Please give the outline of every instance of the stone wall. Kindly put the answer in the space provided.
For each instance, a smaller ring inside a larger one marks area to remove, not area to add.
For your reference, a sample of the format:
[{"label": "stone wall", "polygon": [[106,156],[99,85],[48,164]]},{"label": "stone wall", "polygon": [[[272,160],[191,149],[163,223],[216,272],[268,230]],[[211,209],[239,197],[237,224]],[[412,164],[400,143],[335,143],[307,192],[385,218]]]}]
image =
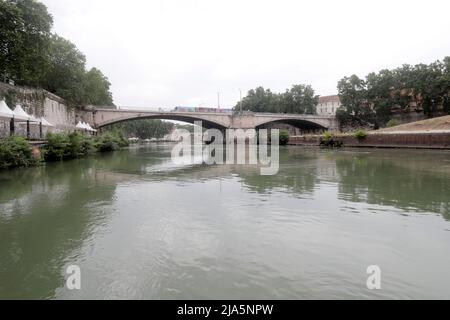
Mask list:
[{"label": "stone wall", "polygon": [[[415,148],[438,149],[450,149],[450,133],[400,133],[396,134],[369,134],[364,139],[359,140],[350,135],[335,136],[333,139],[337,141],[343,142],[344,147],[366,147],[389,148]],[[320,144],[321,135],[311,135],[309,136],[299,136],[290,138],[289,144],[294,145],[317,146]]]},{"label": "stone wall", "polygon": [[[0,99],[5,99],[8,106],[13,110],[17,104],[22,105],[23,109],[29,114],[39,117],[43,117],[56,127],[49,130],[57,132],[64,131],[69,131],[73,130],[79,117],[75,109],[68,107],[63,99],[45,90],[24,87],[14,86],[0,82]],[[9,121],[0,121],[0,136],[4,136],[9,135],[10,126]],[[16,134],[26,136],[26,123],[15,123]],[[39,139],[39,125],[31,125],[30,128],[32,138]],[[50,129],[44,128],[44,134]]]}]

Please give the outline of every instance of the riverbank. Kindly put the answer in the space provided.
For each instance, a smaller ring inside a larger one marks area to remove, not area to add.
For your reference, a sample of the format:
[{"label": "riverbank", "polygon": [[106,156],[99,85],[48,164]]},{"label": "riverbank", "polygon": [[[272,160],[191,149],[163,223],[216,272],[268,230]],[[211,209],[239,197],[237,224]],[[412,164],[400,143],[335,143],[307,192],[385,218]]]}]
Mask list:
[{"label": "riverbank", "polygon": [[41,141],[37,143],[28,142],[25,138],[17,136],[12,136],[0,139],[0,169],[6,169],[18,167],[30,167],[40,165],[46,162],[60,161],[71,159],[81,158],[94,153],[109,152],[118,150],[129,145],[128,141],[119,133],[113,132],[109,132],[97,137],[92,137],[76,132],[72,133],[64,133],[48,134],[45,141]]},{"label": "riverbank", "polygon": [[[450,149],[450,116],[446,116],[424,120],[375,131],[370,131],[358,137],[350,133],[337,133],[332,136],[333,140],[343,144],[343,146],[352,147],[400,148],[442,149]],[[289,144],[294,145],[319,146],[323,138],[323,135],[309,135],[305,136],[298,136],[290,137]]]},{"label": "riverbank", "polygon": [[[425,132],[419,132],[417,133],[368,133],[366,137],[361,139],[357,139],[351,135],[339,134],[334,135],[333,138],[335,141],[342,142],[343,146],[348,147],[364,147],[387,148],[409,148],[432,149],[450,149],[450,132],[431,133]],[[319,146],[322,138],[322,135],[313,135],[309,136],[300,136],[290,137],[289,141],[289,145]]]}]

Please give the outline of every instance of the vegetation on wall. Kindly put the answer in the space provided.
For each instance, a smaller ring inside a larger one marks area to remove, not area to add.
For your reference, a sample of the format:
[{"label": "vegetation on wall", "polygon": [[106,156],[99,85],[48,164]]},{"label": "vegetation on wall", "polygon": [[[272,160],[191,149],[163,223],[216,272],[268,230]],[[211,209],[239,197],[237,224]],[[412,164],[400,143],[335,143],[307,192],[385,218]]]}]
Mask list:
[{"label": "vegetation on wall", "polygon": [[[292,88],[283,93],[274,93],[269,89],[265,89],[261,87],[248,91],[247,95],[242,100],[242,110],[245,111],[260,112],[281,113],[316,114],[316,105],[317,107],[319,97],[315,93],[314,89],[309,85],[294,85]],[[241,101],[232,109],[236,112],[239,112],[241,108]]]},{"label": "vegetation on wall", "polygon": [[353,133],[353,137],[357,139],[359,141],[360,141],[364,140],[367,136],[367,132],[365,130],[361,130],[361,129]]},{"label": "vegetation on wall", "polygon": [[113,104],[109,80],[97,68],[86,71],[86,58],[76,47],[73,43],[51,32],[54,20],[45,5],[35,0],[0,0],[0,80],[4,82],[8,79],[13,80],[16,84],[43,88],[65,99],[69,105],[76,106],[88,104],[109,105]]}]

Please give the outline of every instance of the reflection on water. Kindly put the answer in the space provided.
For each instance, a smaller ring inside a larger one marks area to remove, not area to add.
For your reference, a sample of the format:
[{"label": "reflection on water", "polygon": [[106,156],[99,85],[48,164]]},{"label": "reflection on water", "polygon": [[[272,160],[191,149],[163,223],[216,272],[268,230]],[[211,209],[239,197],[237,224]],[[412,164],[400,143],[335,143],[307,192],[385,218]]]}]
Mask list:
[{"label": "reflection on water", "polygon": [[[257,166],[207,165],[177,166],[170,162],[171,145],[161,144],[29,169],[0,172],[0,298],[136,298],[140,299],[221,298],[311,299],[318,298],[450,298],[450,278],[447,274],[450,263],[450,152],[440,151],[347,149],[336,151],[291,147],[281,149],[279,174],[272,176],[261,176]],[[70,291],[65,288],[65,267],[72,264],[80,265],[82,272],[82,291]],[[382,269],[382,291],[369,291],[366,287],[366,267],[375,264]]]}]

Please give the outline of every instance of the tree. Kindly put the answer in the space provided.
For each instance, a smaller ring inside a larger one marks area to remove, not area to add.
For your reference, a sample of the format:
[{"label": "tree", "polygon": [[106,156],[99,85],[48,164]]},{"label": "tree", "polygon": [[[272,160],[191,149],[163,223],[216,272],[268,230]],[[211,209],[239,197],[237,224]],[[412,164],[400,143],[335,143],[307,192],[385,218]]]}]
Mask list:
[{"label": "tree", "polygon": [[49,54],[50,66],[45,76],[44,84],[46,89],[60,96],[68,101],[70,105],[80,105],[87,101],[84,90],[85,70],[85,66],[86,60],[84,55],[69,41],[61,37],[54,35],[51,40],[50,50]]},{"label": "tree", "polygon": [[37,86],[41,85],[41,79],[48,65],[47,53],[53,20],[45,5],[33,0],[4,0],[0,2],[0,33],[2,36],[0,41],[1,51],[2,68],[4,75],[15,80],[17,84]]},{"label": "tree", "polygon": [[23,24],[19,9],[8,1],[0,1],[0,71],[2,76],[2,80],[4,80],[8,77],[15,75],[14,63],[16,62],[11,52],[17,51],[16,47],[20,46],[21,42],[19,30],[18,26]]},{"label": "tree", "polygon": [[100,70],[94,68],[87,72],[85,68],[86,58],[70,41],[56,35],[52,35],[51,31],[53,20],[45,5],[35,0],[0,0],[0,78],[4,81],[9,78],[18,84],[39,87],[43,88],[62,97],[72,106],[79,106],[87,104],[113,105],[110,89],[110,83]]},{"label": "tree", "polygon": [[[243,98],[242,102],[242,106],[243,110],[255,112],[276,112],[278,102],[277,101],[277,97],[268,88],[267,90],[262,87],[258,87],[253,90],[253,89],[248,92],[247,96]],[[240,106],[239,103],[235,108],[235,110],[239,110]]]},{"label": "tree", "polygon": [[370,103],[374,113],[374,124],[376,127],[383,126],[390,120],[391,108],[395,103],[395,99],[392,93],[392,90],[395,86],[394,74],[389,70],[384,69],[377,74],[375,73],[370,73],[366,78],[365,85],[366,83],[366,100]]},{"label": "tree", "polygon": [[311,114],[316,114],[316,105],[317,107],[319,97],[315,95],[313,88],[309,85],[301,85],[294,85],[291,89],[286,91],[281,97],[280,101],[281,107],[281,112],[286,113]]},{"label": "tree", "polygon": [[350,77],[344,77],[338,84],[338,91],[342,106],[337,110],[336,116],[342,127],[345,125],[356,126],[369,126],[373,124],[375,119],[375,113],[368,102],[366,85],[365,81],[354,75]]},{"label": "tree", "polygon": [[112,95],[110,91],[110,83],[100,70],[96,68],[92,68],[89,72],[86,73],[84,87],[85,85],[85,97],[86,103],[93,105],[101,105],[112,106],[113,102]]},{"label": "tree", "polygon": [[[318,96],[314,95],[314,91],[310,85],[294,85],[292,88],[281,94],[274,93],[269,89],[265,89],[262,87],[250,90],[247,95],[242,101],[242,106],[243,110],[255,112],[285,113],[314,114],[316,113],[316,106],[318,102]],[[236,111],[240,110],[240,102],[234,109]]]},{"label": "tree", "polygon": [[141,119],[139,120],[132,120],[108,126],[108,130],[113,131],[118,131],[123,132],[124,135],[128,137],[136,137],[142,139],[161,138],[165,135],[170,133],[174,128],[174,123],[159,120],[149,119]]}]

